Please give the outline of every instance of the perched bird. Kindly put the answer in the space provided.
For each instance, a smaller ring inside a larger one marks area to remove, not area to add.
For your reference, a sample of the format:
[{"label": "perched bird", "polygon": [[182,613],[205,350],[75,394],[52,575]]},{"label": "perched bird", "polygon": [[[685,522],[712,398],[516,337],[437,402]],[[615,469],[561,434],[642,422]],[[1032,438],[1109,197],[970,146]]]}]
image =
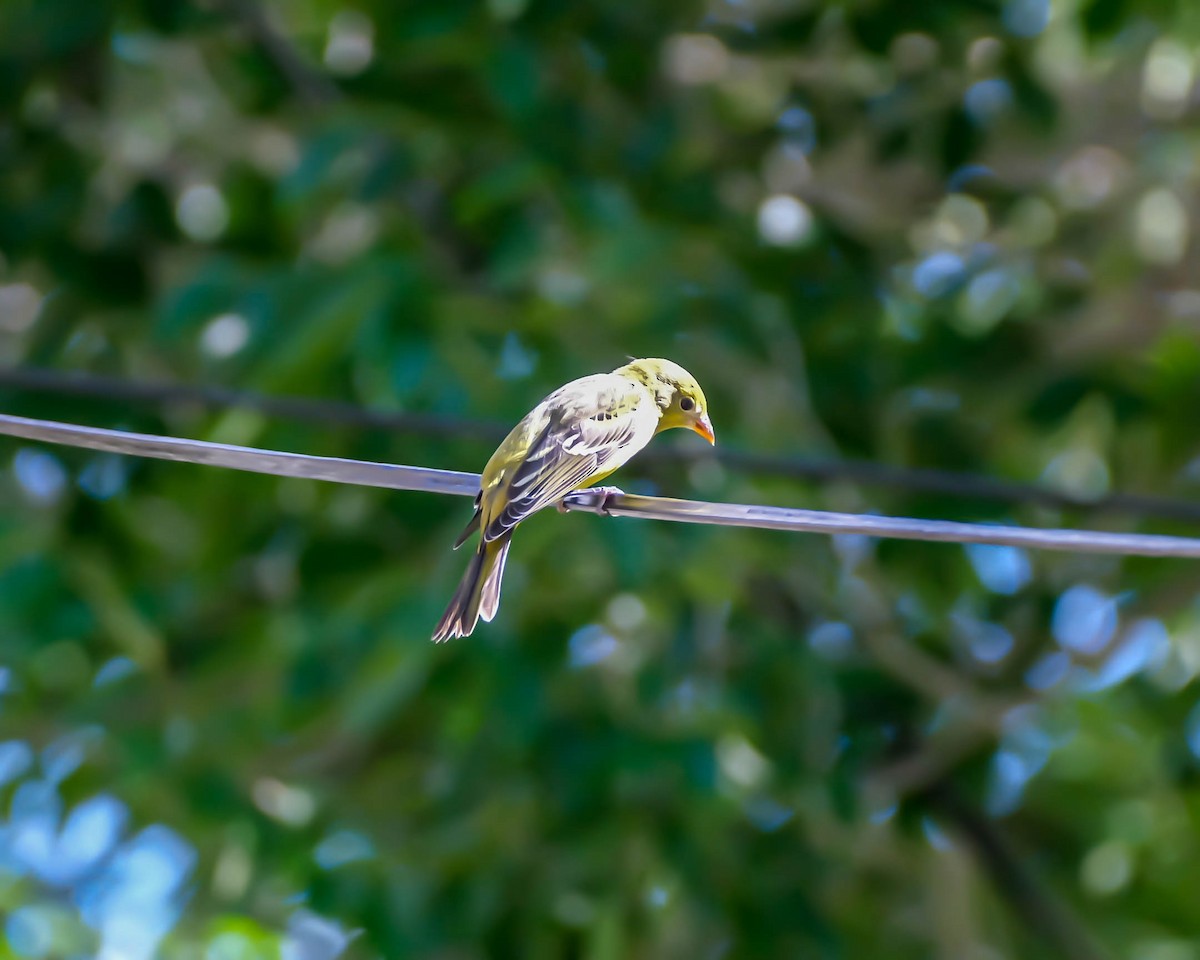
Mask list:
[{"label": "perched bird", "polygon": [[501,443],[484,468],[473,517],[454,545],[456,550],[478,528],[481,532],[478,548],[432,638],[436,642],[471,634],[479,618],[490,621],[497,611],[504,565],[515,526],[536,511],[559,502],[565,495],[604,478],[631,459],[657,432],[678,427],[690,428],[712,443],[716,443],[704,395],[696,380],[679,365],[667,359],[639,359],[608,373],[583,377],[555,390],[530,411]]}]

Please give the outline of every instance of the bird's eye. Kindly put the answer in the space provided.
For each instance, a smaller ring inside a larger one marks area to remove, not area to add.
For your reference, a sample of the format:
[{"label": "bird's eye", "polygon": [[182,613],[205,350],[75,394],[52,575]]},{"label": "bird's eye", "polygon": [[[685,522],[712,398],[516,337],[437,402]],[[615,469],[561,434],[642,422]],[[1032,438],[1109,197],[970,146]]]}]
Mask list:
[{"label": "bird's eye", "polygon": [[684,396],[680,401],[680,409],[685,412],[689,412],[695,407],[695,403],[692,398]]}]

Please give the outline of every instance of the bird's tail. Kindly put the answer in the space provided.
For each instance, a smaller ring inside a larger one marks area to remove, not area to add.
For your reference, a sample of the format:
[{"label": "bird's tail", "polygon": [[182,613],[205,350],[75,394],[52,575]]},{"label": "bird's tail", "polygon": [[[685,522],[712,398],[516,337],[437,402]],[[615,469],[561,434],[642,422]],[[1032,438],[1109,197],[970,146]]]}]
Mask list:
[{"label": "bird's tail", "polygon": [[469,635],[474,629],[479,618],[490,622],[497,611],[504,568],[511,538],[506,536],[496,540],[480,542],[455,593],[431,638],[436,642]]}]

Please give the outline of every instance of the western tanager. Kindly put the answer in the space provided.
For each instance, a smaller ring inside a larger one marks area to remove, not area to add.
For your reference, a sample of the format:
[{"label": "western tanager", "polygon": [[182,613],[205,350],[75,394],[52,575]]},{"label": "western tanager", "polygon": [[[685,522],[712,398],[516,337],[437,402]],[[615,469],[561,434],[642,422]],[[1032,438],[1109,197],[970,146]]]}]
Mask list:
[{"label": "western tanager", "polygon": [[536,511],[559,502],[563,496],[608,476],[640,451],[658,431],[679,427],[690,428],[712,443],[716,442],[703,392],[694,378],[678,364],[665,359],[639,359],[608,373],[584,377],[558,388],[529,412],[501,443],[484,468],[473,517],[454,545],[456,549],[478,528],[481,532],[478,548],[432,638],[436,642],[471,634],[479,618],[491,621],[497,610],[505,561],[515,526]]}]

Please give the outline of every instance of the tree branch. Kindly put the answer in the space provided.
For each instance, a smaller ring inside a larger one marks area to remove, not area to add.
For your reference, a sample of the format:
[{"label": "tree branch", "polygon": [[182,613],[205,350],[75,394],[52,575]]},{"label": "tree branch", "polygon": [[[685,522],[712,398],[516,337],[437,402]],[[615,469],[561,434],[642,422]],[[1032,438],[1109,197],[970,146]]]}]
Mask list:
[{"label": "tree branch", "polygon": [[271,61],[288,82],[298,97],[311,104],[328,104],[341,99],[341,91],[332,81],[308,62],[289,39],[275,29],[263,8],[252,0],[219,0],[219,4],[233,20],[241,26],[266,58]]},{"label": "tree branch", "polygon": [[996,824],[982,815],[947,781],[940,781],[927,792],[926,799],[954,825],[970,845],[980,865],[991,878],[996,888],[1033,933],[1045,941],[1063,960],[1109,960],[1109,955],[1100,948],[1082,923],[1039,879],[1025,863]]}]

